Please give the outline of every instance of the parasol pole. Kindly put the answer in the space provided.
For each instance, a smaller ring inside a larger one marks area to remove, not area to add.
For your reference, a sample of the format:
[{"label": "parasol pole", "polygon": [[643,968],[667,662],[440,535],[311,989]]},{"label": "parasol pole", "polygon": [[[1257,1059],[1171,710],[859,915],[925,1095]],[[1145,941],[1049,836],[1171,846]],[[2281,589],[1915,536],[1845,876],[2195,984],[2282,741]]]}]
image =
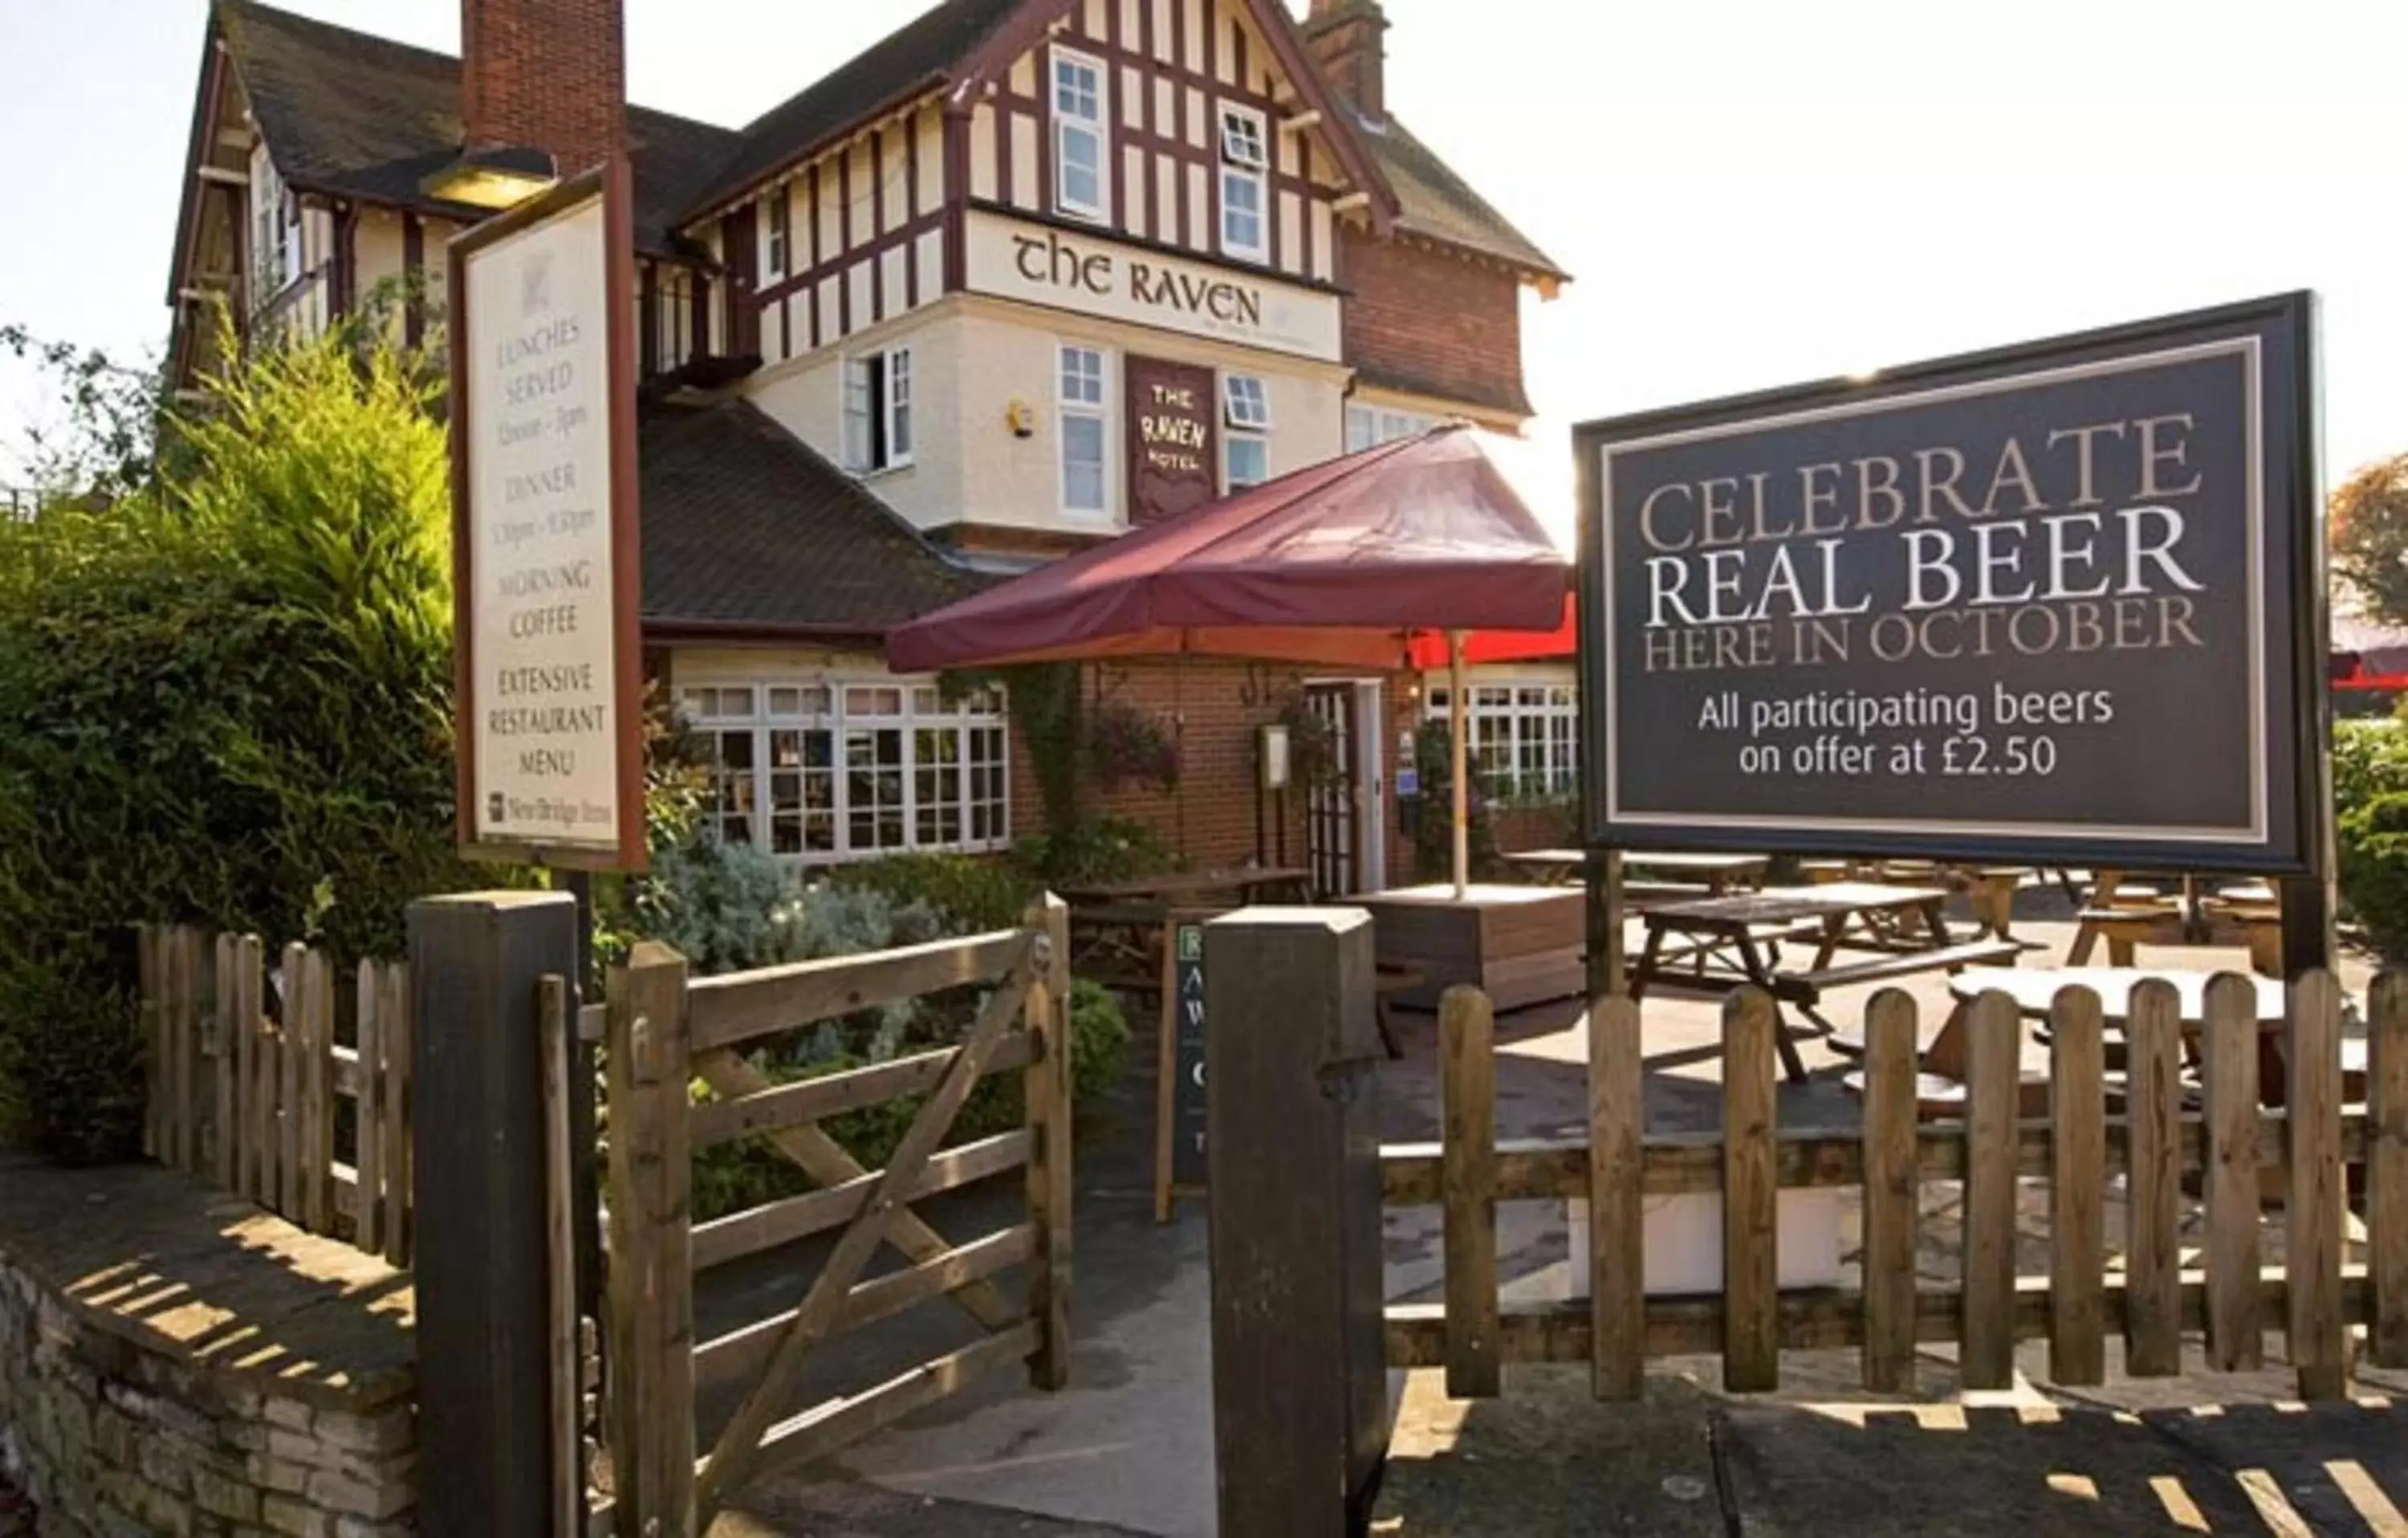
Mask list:
[{"label": "parasol pole", "polygon": [[1468,709],[1464,680],[1465,635],[1460,629],[1447,632],[1449,660],[1452,816],[1452,866],[1455,900],[1463,901],[1468,896],[1469,855]]}]

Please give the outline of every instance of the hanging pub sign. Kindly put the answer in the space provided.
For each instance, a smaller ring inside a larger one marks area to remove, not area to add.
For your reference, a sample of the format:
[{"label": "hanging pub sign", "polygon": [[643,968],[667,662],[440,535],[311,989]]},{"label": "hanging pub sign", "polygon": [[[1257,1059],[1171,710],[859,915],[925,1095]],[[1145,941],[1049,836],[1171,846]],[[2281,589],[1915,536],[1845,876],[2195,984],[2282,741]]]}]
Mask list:
[{"label": "hanging pub sign", "polygon": [[1130,523],[1137,525],[1160,521],[1212,500],[1218,494],[1216,379],[1211,368],[1131,354],[1125,358]]},{"label": "hanging pub sign", "polygon": [[645,857],[640,719],[639,582],[635,456],[631,203],[622,162],[564,183],[457,237],[449,246],[459,824],[463,844],[474,855],[586,869],[642,870]]},{"label": "hanging pub sign", "polygon": [[1575,431],[1584,497],[1582,634],[1590,843],[2063,860],[2318,874],[2322,845],[2323,571],[2314,436],[2313,297],[2294,295],[1839,381],[1590,424]]}]

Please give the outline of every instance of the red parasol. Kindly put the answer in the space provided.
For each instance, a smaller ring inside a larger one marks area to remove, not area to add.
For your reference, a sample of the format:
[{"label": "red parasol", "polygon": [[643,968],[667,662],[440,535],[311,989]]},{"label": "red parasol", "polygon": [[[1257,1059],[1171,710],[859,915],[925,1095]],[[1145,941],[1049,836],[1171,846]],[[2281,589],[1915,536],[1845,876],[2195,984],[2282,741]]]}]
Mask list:
[{"label": "red parasol", "polygon": [[[913,621],[889,634],[888,661],[898,671],[1091,657],[1201,654],[1372,668],[1401,667],[1415,633],[1448,631],[1460,667],[1461,635],[1470,629],[1548,631],[1562,622],[1569,569],[1565,557],[1466,428],[1453,425],[1312,467],[1135,531]],[[1456,884],[1466,882],[1464,728],[1458,686],[1455,737]]]}]

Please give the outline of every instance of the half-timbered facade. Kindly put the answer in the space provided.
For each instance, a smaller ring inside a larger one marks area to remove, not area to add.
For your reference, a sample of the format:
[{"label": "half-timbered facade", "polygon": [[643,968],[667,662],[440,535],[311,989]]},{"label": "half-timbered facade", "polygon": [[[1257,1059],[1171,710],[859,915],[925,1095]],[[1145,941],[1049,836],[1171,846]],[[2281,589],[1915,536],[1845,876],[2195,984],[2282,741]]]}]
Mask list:
[{"label": "half-timbered facade", "polygon": [[[722,831],[803,859],[839,859],[912,848],[989,848],[1030,828],[1035,778],[1006,751],[998,700],[945,697],[931,680],[889,676],[877,651],[884,629],[1017,568],[1257,482],[1458,415],[1512,432],[1530,414],[1520,382],[1519,294],[1563,275],[1388,114],[1381,77],[1381,7],[1368,0],[1314,0],[1300,22],[1277,0],[946,0],[739,130],[627,108],[617,133],[636,169],[644,426],[640,452],[648,655],[718,746]],[[456,199],[458,166],[535,146],[565,175],[614,148],[585,107],[623,100],[615,0],[464,0],[463,61],[366,36],[240,0],[216,0],[194,121],[191,173],[171,283],[179,379],[212,366],[217,300],[242,322],[319,327],[387,296],[394,324],[420,336],[437,313],[443,242],[481,211]],[[1383,680],[1344,683],[1346,723],[1365,748],[1368,816],[1350,846],[1384,852],[1377,791],[1412,707]],[[1217,718],[1143,669],[1097,679],[1181,721]],[[1251,855],[1246,815],[1198,814],[1202,859]],[[1256,719],[1294,694],[1239,680]],[[1350,881],[1383,875],[1379,855],[1357,858]]]}]

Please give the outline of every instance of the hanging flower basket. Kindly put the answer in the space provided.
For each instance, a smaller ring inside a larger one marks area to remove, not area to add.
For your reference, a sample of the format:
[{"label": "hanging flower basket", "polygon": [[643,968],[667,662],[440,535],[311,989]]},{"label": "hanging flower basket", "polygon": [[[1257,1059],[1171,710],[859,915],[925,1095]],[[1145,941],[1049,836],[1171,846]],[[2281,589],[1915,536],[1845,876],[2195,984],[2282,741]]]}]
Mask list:
[{"label": "hanging flower basket", "polygon": [[1338,737],[1335,727],[1300,697],[1292,699],[1283,710],[1280,720],[1287,731],[1291,772],[1299,783],[1310,785],[1332,783],[1343,776],[1340,760]]},{"label": "hanging flower basket", "polygon": [[1087,718],[1087,749],[1091,769],[1099,787],[1110,793],[1129,783],[1170,792],[1178,786],[1182,770],[1178,740],[1158,717],[1125,704],[1108,701],[1092,709]]}]

